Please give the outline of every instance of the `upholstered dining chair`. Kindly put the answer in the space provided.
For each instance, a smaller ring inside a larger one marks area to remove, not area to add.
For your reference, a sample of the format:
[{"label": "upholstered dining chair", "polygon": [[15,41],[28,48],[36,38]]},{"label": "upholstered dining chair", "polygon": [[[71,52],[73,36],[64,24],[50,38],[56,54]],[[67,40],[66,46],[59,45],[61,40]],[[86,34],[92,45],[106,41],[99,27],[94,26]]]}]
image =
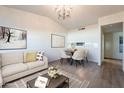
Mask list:
[{"label": "upholstered dining chair", "polygon": [[65,60],[69,62],[69,60],[71,57],[71,55],[66,55],[68,54],[64,51],[66,50],[61,50],[61,54],[60,63],[62,64]]},{"label": "upholstered dining chair", "polygon": [[87,57],[88,53],[88,49],[86,48],[78,48],[77,50],[86,52],[84,54],[84,61],[85,59],[88,64],[88,58]]},{"label": "upholstered dining chair", "polygon": [[85,58],[85,51],[83,50],[79,51],[81,50],[76,50],[78,51],[75,51],[72,57],[71,65],[73,63],[77,64],[76,65],[76,68],[78,63],[83,65],[84,67],[84,62],[83,61]]}]

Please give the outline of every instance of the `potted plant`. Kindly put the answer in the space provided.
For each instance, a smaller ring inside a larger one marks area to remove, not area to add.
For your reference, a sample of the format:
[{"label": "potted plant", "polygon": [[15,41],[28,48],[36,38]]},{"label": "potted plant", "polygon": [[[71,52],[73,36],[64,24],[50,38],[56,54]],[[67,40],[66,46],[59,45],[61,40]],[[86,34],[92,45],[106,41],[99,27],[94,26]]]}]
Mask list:
[{"label": "potted plant", "polygon": [[52,78],[57,78],[58,74],[58,71],[56,67],[49,67],[48,70],[48,75]]}]

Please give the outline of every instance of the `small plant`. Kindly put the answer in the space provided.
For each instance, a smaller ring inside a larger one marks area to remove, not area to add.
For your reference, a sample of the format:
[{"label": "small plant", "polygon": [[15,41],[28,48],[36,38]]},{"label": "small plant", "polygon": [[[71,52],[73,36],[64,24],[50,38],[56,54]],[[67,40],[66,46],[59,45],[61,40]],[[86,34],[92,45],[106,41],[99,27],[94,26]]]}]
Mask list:
[{"label": "small plant", "polygon": [[58,74],[57,68],[53,67],[49,67],[48,70],[48,75],[52,78],[57,78]]}]

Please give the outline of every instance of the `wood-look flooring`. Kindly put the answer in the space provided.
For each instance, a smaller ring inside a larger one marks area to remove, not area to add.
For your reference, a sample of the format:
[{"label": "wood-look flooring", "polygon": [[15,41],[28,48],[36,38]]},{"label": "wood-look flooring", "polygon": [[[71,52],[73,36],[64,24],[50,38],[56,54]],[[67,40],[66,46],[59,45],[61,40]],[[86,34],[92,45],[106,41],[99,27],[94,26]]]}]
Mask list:
[{"label": "wood-look flooring", "polygon": [[105,59],[102,65],[103,66],[99,66],[95,63],[93,62],[89,62],[87,63],[86,61],[84,67],[79,65],[78,64],[77,69],[75,65],[71,65],[67,63],[69,62],[65,62],[62,64],[60,64],[59,61],[53,62],[52,62],[48,65],[53,66],[55,66],[60,68],[76,76],[77,76],[78,79],[83,81],[84,80],[90,81],[89,82],[88,88],[120,88],[124,87],[124,72],[122,70],[122,65],[121,61],[113,60]]}]

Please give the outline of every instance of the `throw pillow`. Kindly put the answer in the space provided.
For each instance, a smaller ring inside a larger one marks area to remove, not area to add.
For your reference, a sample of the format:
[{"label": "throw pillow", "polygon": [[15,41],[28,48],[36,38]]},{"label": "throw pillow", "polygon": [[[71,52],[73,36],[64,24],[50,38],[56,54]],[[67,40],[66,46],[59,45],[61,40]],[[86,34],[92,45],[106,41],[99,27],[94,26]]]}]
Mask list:
[{"label": "throw pillow", "polygon": [[42,62],[43,60],[44,52],[38,51],[37,54],[36,58],[38,62]]},{"label": "throw pillow", "polygon": [[36,60],[37,52],[27,52],[25,55],[25,60],[26,64],[28,62],[35,62]]}]

